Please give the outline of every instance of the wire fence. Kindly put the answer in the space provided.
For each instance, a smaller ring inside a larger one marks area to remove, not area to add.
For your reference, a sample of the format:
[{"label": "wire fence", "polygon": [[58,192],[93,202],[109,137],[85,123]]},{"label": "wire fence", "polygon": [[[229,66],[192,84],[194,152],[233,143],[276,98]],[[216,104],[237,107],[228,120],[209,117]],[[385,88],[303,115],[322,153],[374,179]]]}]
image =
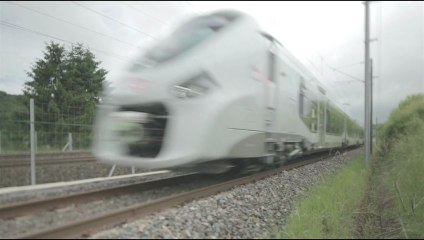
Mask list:
[{"label": "wire fence", "polygon": [[[63,181],[70,181],[82,179],[146,172],[146,169],[135,169],[135,167],[128,167],[104,164],[100,164],[94,159],[89,151],[91,146],[93,131],[94,113],[97,104],[86,102],[80,106],[63,105],[58,106],[53,102],[33,101],[33,106],[31,110],[31,101],[22,98],[15,101],[5,101],[0,110],[0,188],[14,186]],[[33,114],[33,132],[32,130],[31,111]]]},{"label": "wire fence", "polygon": [[[91,145],[93,125],[94,109],[80,106],[58,106],[51,103],[39,102],[35,102],[34,112],[35,142],[37,153],[50,152],[75,151],[89,150]],[[0,152],[1,154],[30,152],[30,109],[28,100],[27,106],[16,109],[7,109],[0,113]]]}]

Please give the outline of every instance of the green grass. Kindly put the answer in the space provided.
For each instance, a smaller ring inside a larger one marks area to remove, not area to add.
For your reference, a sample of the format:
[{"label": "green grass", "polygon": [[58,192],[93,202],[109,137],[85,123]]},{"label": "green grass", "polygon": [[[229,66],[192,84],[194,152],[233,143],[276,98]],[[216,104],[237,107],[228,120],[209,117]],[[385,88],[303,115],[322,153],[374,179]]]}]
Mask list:
[{"label": "green grass", "polygon": [[419,94],[417,95],[409,96],[403,101],[399,104],[398,108],[391,113],[389,118],[382,128],[379,135],[380,142],[382,142],[382,146],[383,150],[387,152],[393,146],[395,146],[398,141],[402,139],[403,136],[407,136],[410,134],[414,134],[416,129],[419,129],[424,123],[424,94]]},{"label": "green grass", "polygon": [[354,229],[355,223],[354,215],[357,208],[360,204],[367,186],[367,169],[364,164],[363,158],[357,158],[336,174],[328,177],[309,192],[308,196],[301,200],[295,207],[285,227],[285,231],[276,234],[276,238],[353,238],[355,235]]},{"label": "green grass", "polygon": [[398,108],[392,112],[388,120],[378,131],[379,144],[376,146],[368,169],[363,166],[363,160],[357,159],[335,175],[328,178],[314,188],[305,199],[301,200],[296,206],[289,219],[284,231],[276,234],[277,238],[424,238],[424,94],[410,96],[399,104]]},{"label": "green grass", "polygon": [[420,128],[416,129],[414,134],[409,134],[405,136],[395,144],[385,156],[385,160],[390,169],[386,175],[387,182],[388,186],[396,197],[396,201],[397,205],[395,210],[402,227],[402,237],[409,238],[424,238],[424,123]]},{"label": "green grass", "polygon": [[388,120],[382,127],[379,132],[379,143],[373,156],[372,163],[372,174],[370,178],[370,189],[365,197],[366,200],[362,211],[366,213],[362,217],[362,237],[369,238],[424,238],[424,116],[424,94],[417,94],[419,95],[410,96],[399,104],[398,108],[393,111]]},{"label": "green grass", "polygon": [[385,209],[386,213],[393,211],[401,227],[401,230],[398,237],[411,238],[424,238],[424,94],[417,94],[419,95],[410,96],[399,104],[399,107],[392,112],[386,124],[384,124],[380,137],[382,143],[379,147],[379,157],[381,160],[381,164],[386,170],[383,175],[384,181],[395,199],[395,204],[394,209]]}]

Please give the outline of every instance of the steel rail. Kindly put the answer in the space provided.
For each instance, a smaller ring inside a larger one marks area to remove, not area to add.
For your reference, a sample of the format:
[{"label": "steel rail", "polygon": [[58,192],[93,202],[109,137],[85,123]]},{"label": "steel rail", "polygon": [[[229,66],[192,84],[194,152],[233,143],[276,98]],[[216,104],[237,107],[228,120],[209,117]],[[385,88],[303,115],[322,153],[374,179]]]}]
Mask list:
[{"label": "steel rail", "polygon": [[148,203],[137,204],[127,207],[80,220],[67,223],[63,225],[18,236],[18,238],[25,239],[32,238],[58,238],[79,237],[86,236],[87,233],[103,229],[106,227],[124,223],[142,216],[171,207],[179,205],[201,198],[213,195],[225,191],[229,190],[235,187],[254,182],[274,175],[284,170],[288,170],[296,168],[319,161],[326,158],[333,157],[333,155],[329,155],[329,151],[321,151],[317,153],[307,155],[298,159],[297,161],[279,168],[265,171],[257,174],[242,177],[183,193],[161,198]]},{"label": "steel rail", "polygon": [[160,187],[173,185],[199,179],[199,174],[193,173],[187,173],[185,174],[139,183],[132,183],[98,190],[96,189],[89,191],[67,195],[66,196],[52,197],[45,199],[33,200],[0,206],[0,219],[9,219],[32,214],[43,211],[47,211],[61,208],[73,204],[81,204],[106,198],[117,196],[121,196],[125,194],[131,194],[131,193],[156,189]]}]

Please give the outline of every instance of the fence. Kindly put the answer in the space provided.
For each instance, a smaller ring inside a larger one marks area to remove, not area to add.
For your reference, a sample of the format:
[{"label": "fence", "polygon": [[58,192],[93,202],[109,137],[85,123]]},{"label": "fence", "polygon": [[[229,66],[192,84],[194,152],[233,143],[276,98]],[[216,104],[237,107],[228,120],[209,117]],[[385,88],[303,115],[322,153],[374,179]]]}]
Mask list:
[{"label": "fence", "polygon": [[[39,153],[65,151],[78,151],[89,150],[92,138],[93,123],[94,111],[95,107],[67,106],[58,106],[51,103],[34,102],[34,123],[36,152]],[[19,153],[29,153],[31,148],[30,133],[30,107],[28,102],[28,106],[22,106],[16,109],[6,109],[6,111],[0,113],[0,154]]]},{"label": "fence", "polygon": [[66,105],[58,106],[54,103],[34,102],[28,101],[22,98],[18,101],[7,101],[2,104],[0,110],[0,187],[16,186],[32,184],[83,179],[144,172],[148,170],[123,167],[111,166],[95,162],[89,151],[92,140],[95,105],[73,106]]}]

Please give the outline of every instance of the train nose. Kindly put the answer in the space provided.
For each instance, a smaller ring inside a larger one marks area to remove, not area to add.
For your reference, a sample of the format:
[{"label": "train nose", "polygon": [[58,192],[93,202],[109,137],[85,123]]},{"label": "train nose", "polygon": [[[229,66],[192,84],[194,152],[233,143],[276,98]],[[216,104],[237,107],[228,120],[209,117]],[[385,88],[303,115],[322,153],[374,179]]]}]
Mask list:
[{"label": "train nose", "polygon": [[153,105],[142,105],[124,106],[112,114],[114,124],[112,127],[112,134],[117,141],[122,143],[126,154],[133,157],[154,158],[159,154],[162,148],[168,116],[168,113],[163,104],[155,104]]},{"label": "train nose", "polygon": [[118,112],[115,112],[110,115],[114,120],[115,123],[112,130],[115,134],[119,141],[123,142],[126,144],[130,144],[144,140],[143,139],[145,134],[145,130],[144,128],[146,123],[148,123],[149,116],[145,113],[128,111],[122,111]]}]

